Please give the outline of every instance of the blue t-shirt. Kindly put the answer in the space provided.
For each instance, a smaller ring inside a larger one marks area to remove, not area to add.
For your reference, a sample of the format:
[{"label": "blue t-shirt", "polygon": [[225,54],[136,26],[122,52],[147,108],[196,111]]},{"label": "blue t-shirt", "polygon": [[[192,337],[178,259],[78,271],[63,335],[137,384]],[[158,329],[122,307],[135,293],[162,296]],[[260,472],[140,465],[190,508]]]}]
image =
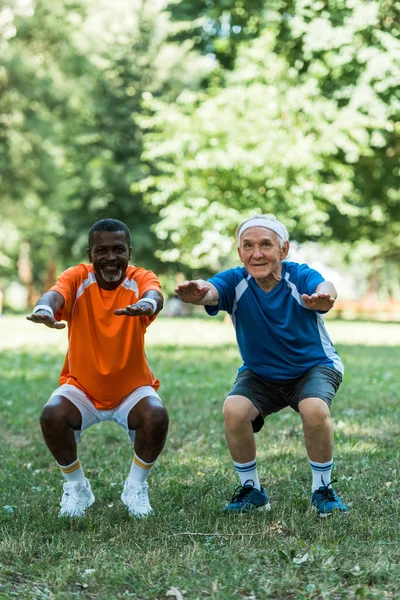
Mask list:
[{"label": "blue t-shirt", "polygon": [[325,327],[322,315],[316,311],[305,307],[301,297],[304,293],[311,295],[324,279],[318,272],[304,264],[282,261],[282,279],[269,293],[261,289],[244,267],[239,267],[218,273],[207,281],[215,286],[219,294],[218,306],[205,306],[207,314],[214,316],[222,309],[230,314],[236,333],[238,346],[244,363],[238,370],[248,369],[268,381],[286,381],[300,376],[316,365],[331,366],[343,375],[343,364],[330,339]]}]

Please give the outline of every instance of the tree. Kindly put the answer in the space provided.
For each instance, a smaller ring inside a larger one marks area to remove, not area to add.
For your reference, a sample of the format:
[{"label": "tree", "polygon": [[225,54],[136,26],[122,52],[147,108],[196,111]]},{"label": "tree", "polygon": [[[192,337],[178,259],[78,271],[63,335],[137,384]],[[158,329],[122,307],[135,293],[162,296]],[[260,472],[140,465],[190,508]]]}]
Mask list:
[{"label": "tree", "polygon": [[238,48],[241,42],[257,38],[261,33],[266,24],[265,13],[265,0],[225,0],[221,1],[211,0],[203,1],[182,0],[168,4],[167,9],[172,24],[170,38],[178,44],[188,40],[193,48],[202,54],[213,56],[222,69],[234,69]]},{"label": "tree", "polygon": [[239,46],[234,70],[226,73],[224,87],[216,88],[213,82],[207,90],[181,93],[175,104],[153,104],[164,117],[163,127],[159,120],[146,141],[147,157],[164,170],[162,176],[148,179],[149,202],[160,209],[162,218],[157,228],[160,237],[169,241],[170,250],[163,256],[182,260],[191,267],[224,266],[236,222],[257,210],[279,213],[297,240],[344,240],[373,239],[385,253],[397,232],[400,201],[394,185],[398,150],[395,140],[398,104],[393,92],[399,81],[399,43],[396,29],[388,32],[382,3],[354,1],[351,5],[340,1],[315,3],[300,1],[271,4],[267,15],[268,24],[258,38]]},{"label": "tree", "polygon": [[23,244],[25,275],[28,263],[33,275],[23,279],[39,291],[48,282],[55,263],[62,268],[77,259],[85,259],[88,227],[96,220],[106,216],[122,218],[131,226],[135,240],[135,260],[146,259],[148,266],[154,265],[152,224],[156,218],[153,211],[141,201],[141,194],[130,191],[132,184],[150,170],[141,160],[142,132],[136,121],[142,111],[142,98],[155,83],[153,58],[160,41],[160,34],[154,35],[155,17],[160,10],[145,2],[138,4],[134,15],[129,3],[118,8],[90,0],[62,1],[39,0],[31,5],[15,3],[5,6],[11,24],[3,37],[3,69],[0,73],[0,105],[2,117],[0,124],[0,171],[2,214],[3,220],[0,226],[0,240],[8,240],[0,259],[0,276],[5,279],[14,277]]},{"label": "tree", "polygon": [[15,3],[4,8],[12,18],[12,30],[7,40],[3,40],[3,83],[0,94],[1,113],[0,176],[2,192],[2,221],[0,235],[12,241],[4,246],[8,255],[2,264],[6,275],[11,276],[20,253],[21,244],[26,249],[23,263],[33,271],[33,279],[35,283],[45,278],[47,266],[52,259],[54,238],[63,231],[60,211],[66,198],[61,193],[63,181],[63,158],[62,137],[63,125],[71,116],[69,102],[73,85],[71,80],[79,69],[73,38],[77,21],[81,21],[84,15],[84,8],[81,2],[70,2],[67,7],[60,1],[38,0],[35,4]]}]

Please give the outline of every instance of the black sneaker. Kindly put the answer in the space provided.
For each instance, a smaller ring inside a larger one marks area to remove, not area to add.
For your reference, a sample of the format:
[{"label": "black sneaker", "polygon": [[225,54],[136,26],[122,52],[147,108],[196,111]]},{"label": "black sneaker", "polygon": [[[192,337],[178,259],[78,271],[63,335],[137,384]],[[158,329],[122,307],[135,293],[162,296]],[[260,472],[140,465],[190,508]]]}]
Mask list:
[{"label": "black sneaker", "polygon": [[248,512],[255,509],[260,508],[264,510],[270,510],[270,506],[269,499],[263,487],[261,485],[261,490],[254,489],[254,483],[251,479],[245,482],[243,486],[238,486],[235,490],[231,501],[223,510],[224,513],[241,513]]}]

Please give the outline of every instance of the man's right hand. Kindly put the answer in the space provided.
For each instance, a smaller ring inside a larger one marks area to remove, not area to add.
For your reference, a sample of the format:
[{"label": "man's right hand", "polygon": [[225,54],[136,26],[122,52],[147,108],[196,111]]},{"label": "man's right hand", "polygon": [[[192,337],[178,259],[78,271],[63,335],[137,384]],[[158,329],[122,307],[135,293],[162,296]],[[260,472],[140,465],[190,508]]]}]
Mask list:
[{"label": "man's right hand", "polygon": [[40,310],[26,317],[28,320],[37,323],[43,324],[50,328],[58,329],[62,329],[66,327],[66,323],[58,322],[51,314],[44,310]]},{"label": "man's right hand", "polygon": [[200,304],[204,304],[202,301],[210,290],[210,285],[201,285],[199,281],[191,280],[193,281],[186,281],[176,287],[175,292],[181,301],[187,303]]}]

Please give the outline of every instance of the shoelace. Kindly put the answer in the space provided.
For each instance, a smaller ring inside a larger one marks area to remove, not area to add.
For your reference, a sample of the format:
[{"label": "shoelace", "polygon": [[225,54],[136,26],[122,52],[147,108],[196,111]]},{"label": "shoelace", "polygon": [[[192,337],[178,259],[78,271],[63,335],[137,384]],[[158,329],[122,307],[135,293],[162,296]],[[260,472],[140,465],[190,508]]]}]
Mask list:
[{"label": "shoelace", "polygon": [[74,505],[79,502],[79,497],[78,490],[74,489],[73,490],[64,492],[62,506],[65,507],[71,507],[69,506]]},{"label": "shoelace", "polygon": [[147,507],[148,502],[146,494],[146,488],[142,487],[137,488],[129,487],[127,491],[131,496],[130,500],[131,498],[130,506],[132,506],[132,504],[139,504],[139,506],[143,507]]},{"label": "shoelace", "polygon": [[318,491],[322,494],[323,498],[329,501],[336,501],[336,494],[332,487],[332,484],[336,482],[338,480],[334,480],[329,483],[330,484],[325,485],[323,478],[321,478],[322,480],[322,484],[323,484]]},{"label": "shoelace", "polygon": [[242,500],[249,494],[254,490],[254,481],[252,480],[248,480],[242,485],[244,486],[239,486],[234,490],[233,495],[231,501],[231,503],[235,503],[240,501]]}]

